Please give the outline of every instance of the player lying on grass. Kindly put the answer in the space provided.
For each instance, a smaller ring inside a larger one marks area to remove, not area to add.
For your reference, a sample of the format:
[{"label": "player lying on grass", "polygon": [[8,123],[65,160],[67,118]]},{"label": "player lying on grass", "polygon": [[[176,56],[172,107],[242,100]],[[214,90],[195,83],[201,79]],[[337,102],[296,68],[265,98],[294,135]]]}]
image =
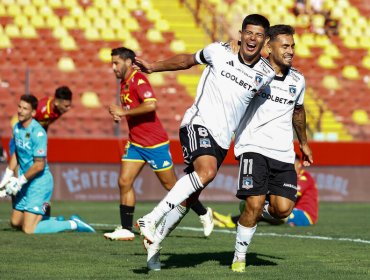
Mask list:
[{"label": "player lying on grass", "polygon": [[[67,231],[96,232],[93,228],[76,215],[71,216],[69,220],[65,221],[61,221],[53,217],[45,216],[45,212],[50,202],[53,190],[53,177],[46,162],[47,148],[47,134],[43,127],[34,119],[38,102],[37,98],[32,95],[22,95],[18,105],[18,118],[19,122],[13,127],[13,135],[15,146],[15,151],[12,156],[8,166],[0,183],[0,197],[11,196],[15,196],[12,202],[13,206],[10,222],[12,227],[19,229],[28,234],[53,233]],[[15,176],[14,172],[18,165],[18,176]]]}]

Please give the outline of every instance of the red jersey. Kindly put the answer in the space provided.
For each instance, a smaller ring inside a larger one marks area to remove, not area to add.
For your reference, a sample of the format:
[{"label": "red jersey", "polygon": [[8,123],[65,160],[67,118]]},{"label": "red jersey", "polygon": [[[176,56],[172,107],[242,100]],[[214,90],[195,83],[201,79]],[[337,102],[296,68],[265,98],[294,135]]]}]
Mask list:
[{"label": "red jersey", "polygon": [[53,105],[52,107],[53,101],[53,97],[44,97],[38,101],[38,107],[37,107],[35,119],[40,123],[45,130],[47,130],[48,126],[53,122],[58,119],[61,115],[60,113],[53,110]]},{"label": "red jersey", "polygon": [[[138,144],[144,147],[154,146],[164,142],[168,141],[168,137],[155,111],[137,116],[126,116],[129,129],[129,138],[130,142]],[[121,86],[120,97],[122,108],[127,110],[139,106],[141,103],[149,101],[155,101],[156,99],[154,92],[147,78],[141,73],[134,70],[126,80],[121,80]]]},{"label": "red jersey", "polygon": [[316,223],[318,216],[318,192],[316,184],[312,176],[306,171],[302,170],[298,176],[298,198],[296,203],[295,208],[305,211],[310,217],[314,225]]}]

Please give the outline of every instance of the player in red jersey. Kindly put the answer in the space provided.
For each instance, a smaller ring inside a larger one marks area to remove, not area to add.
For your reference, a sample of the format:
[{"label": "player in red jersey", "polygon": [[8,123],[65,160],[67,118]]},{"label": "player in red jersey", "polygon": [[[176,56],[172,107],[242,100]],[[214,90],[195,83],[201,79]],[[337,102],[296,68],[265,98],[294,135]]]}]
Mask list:
[{"label": "player in red jersey", "polygon": [[[309,172],[302,168],[302,164],[298,155],[296,155],[295,166],[297,174],[298,184],[297,193],[298,197],[294,208],[291,214],[286,219],[278,220],[271,217],[267,218],[261,218],[261,220],[274,224],[279,224],[286,223],[292,226],[307,226],[316,224],[318,217],[318,192],[315,180],[313,178]],[[226,216],[215,211],[213,212],[214,218],[214,224],[220,227],[235,228],[240,216],[241,215],[231,216]],[[244,211],[245,202],[242,200],[240,207],[241,211]]]},{"label": "player in red jersey", "polygon": [[58,119],[62,115],[68,111],[71,107],[72,103],[72,92],[69,88],[65,86],[61,86],[56,89],[54,97],[45,97],[39,100],[39,104],[37,108],[35,119],[41,124],[47,132],[49,125]]},{"label": "player in red jersey", "polygon": [[[146,163],[148,163],[159,179],[163,187],[169,190],[173,187],[177,180],[174,170],[171,155],[169,149],[169,139],[156,113],[156,97],[152,88],[146,76],[141,73],[136,71],[132,66],[135,59],[135,53],[131,50],[123,47],[112,49],[112,68],[117,78],[121,80],[121,89],[120,94],[121,106],[113,104],[109,108],[109,112],[112,116],[114,121],[120,122],[123,117],[126,117],[129,129],[129,138],[123,155],[118,184],[120,189],[120,208],[121,226],[116,228],[114,232],[104,234],[104,237],[111,240],[133,240],[135,236],[132,231],[134,210],[136,201],[133,185],[134,181]],[[213,229],[212,211],[210,208],[206,209],[199,201],[191,208],[199,215],[204,228],[204,235],[209,236]]]}]

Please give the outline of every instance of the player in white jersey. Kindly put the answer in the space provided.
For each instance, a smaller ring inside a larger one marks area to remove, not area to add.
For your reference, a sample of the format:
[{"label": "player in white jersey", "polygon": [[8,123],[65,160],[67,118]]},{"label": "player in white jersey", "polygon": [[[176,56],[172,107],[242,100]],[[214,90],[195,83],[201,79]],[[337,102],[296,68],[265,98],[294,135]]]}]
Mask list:
[{"label": "player in white jersey", "polygon": [[[234,257],[232,266],[232,270],[238,272],[245,271],[247,248],[251,241],[261,215],[267,218],[272,216],[278,219],[288,217],[294,207],[297,195],[297,176],[294,166],[295,156],[293,142],[293,126],[299,141],[305,167],[313,163],[311,150],[307,143],[305,110],[303,105],[305,88],[305,80],[303,75],[291,67],[294,54],[294,29],[287,25],[276,25],[269,28],[269,37],[266,47],[269,54],[268,59],[277,74],[274,80],[266,87],[261,90],[253,100],[241,122],[236,134],[234,152],[240,161],[239,178],[237,197],[246,201],[246,206],[238,222]],[[267,193],[270,197],[269,204],[264,204]]]},{"label": "player in white jersey", "polygon": [[[244,19],[240,33],[241,40],[240,51],[235,55],[228,44],[218,43],[211,44],[194,54],[178,55],[164,61],[149,63],[137,58],[137,63],[143,71],[148,73],[162,71],[187,69],[198,64],[206,64],[207,66],[203,73],[198,86],[195,102],[186,112],[180,128],[180,139],[183,149],[184,161],[188,165],[185,170],[187,174],[178,181],[173,188],[151,213],[138,220],[138,225],[142,234],[155,248],[155,254],[151,254],[148,249],[148,268],[153,269],[161,269],[158,264],[159,244],[164,238],[180,221],[187,212],[190,204],[198,198],[200,193],[214,178],[225,157],[235,131],[250,102],[259,90],[271,82],[275,74],[267,60],[261,57],[260,52],[264,44],[269,25],[268,19],[260,15],[254,14],[248,16]],[[156,256],[153,261],[158,265],[151,265],[151,255]],[[162,218],[162,221],[155,232],[155,227]]]}]

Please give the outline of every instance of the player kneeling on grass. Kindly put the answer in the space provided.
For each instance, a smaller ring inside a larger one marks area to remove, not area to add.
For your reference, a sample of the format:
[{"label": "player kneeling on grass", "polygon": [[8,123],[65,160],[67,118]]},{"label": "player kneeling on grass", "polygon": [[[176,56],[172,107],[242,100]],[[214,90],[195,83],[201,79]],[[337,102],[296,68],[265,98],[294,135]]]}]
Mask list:
[{"label": "player kneeling on grass", "polygon": [[[13,135],[15,146],[15,153],[13,153],[8,166],[0,183],[0,197],[11,196],[15,196],[13,200],[13,210],[10,221],[12,227],[17,228],[28,234],[53,233],[67,231],[96,232],[93,228],[76,215],[71,216],[68,221],[62,221],[53,217],[45,216],[45,212],[50,202],[53,190],[53,177],[46,162],[47,148],[47,136],[45,131],[39,123],[32,118],[35,116],[38,102],[37,98],[32,95],[22,95],[18,107],[18,118],[19,122],[13,127]],[[14,170],[18,167],[19,173],[17,177],[14,176]]]}]

